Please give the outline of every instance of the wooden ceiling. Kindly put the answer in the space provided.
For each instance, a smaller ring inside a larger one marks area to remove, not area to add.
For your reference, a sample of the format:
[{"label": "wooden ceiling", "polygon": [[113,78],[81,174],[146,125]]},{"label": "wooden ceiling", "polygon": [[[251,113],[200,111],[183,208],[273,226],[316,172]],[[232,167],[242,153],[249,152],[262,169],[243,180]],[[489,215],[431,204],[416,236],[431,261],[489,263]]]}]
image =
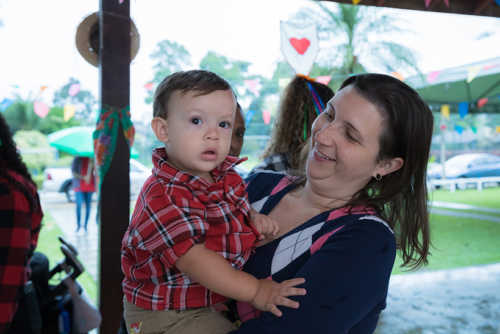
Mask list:
[{"label": "wooden ceiling", "polygon": [[[416,10],[438,12],[454,14],[479,15],[481,16],[500,17],[500,5],[496,2],[500,2],[497,0],[448,0],[449,8],[446,4],[446,0],[431,0],[428,7],[425,6],[426,0],[362,0],[357,4],[362,5],[397,8],[402,9]],[[353,0],[326,0],[329,1],[348,4],[353,4]]]}]

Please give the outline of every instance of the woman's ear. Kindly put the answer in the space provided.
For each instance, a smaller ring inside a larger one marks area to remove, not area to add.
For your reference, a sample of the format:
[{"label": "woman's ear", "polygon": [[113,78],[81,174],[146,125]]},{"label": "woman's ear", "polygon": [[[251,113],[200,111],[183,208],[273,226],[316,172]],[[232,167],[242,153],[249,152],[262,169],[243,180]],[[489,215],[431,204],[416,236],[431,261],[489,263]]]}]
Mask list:
[{"label": "woman's ear", "polygon": [[154,117],[151,122],[151,127],[156,136],[158,140],[164,143],[168,142],[168,131],[167,120],[164,119],[160,117]]},{"label": "woman's ear", "polygon": [[384,176],[396,171],[400,169],[404,164],[404,159],[399,157],[388,159],[382,161],[379,163],[379,167],[376,168],[376,173],[374,176],[378,174],[382,176]]}]

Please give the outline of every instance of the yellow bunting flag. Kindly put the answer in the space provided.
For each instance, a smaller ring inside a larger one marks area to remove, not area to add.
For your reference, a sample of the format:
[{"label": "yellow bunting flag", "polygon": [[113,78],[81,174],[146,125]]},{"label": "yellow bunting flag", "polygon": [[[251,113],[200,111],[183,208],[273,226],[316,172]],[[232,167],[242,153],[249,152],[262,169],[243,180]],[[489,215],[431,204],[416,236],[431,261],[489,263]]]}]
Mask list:
[{"label": "yellow bunting flag", "polygon": [[352,0],[352,2],[355,6],[356,5],[360,2],[362,1],[360,0]]},{"label": "yellow bunting flag", "polygon": [[441,112],[442,116],[448,119],[449,119],[450,113],[450,106],[446,104],[445,104],[441,106]]},{"label": "yellow bunting flag", "polygon": [[496,133],[500,133],[500,126],[496,126]]},{"label": "yellow bunting flag", "polygon": [[75,114],[76,108],[74,105],[68,104],[64,106],[64,121],[67,121],[71,119],[74,115]]},{"label": "yellow bunting flag", "polygon": [[481,70],[481,66],[474,66],[469,68],[468,69],[468,73],[467,82],[470,83],[477,75],[480,71]]}]

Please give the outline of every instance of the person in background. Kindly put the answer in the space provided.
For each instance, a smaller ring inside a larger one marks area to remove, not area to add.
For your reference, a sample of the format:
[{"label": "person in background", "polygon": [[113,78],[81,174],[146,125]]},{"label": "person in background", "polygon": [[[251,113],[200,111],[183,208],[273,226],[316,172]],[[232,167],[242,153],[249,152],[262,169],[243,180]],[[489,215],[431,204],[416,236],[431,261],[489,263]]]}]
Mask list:
[{"label": "person in background", "polygon": [[82,157],[78,156],[73,159],[71,170],[73,177],[73,188],[75,193],[77,226],[76,231],[78,232],[81,227],[81,212],[82,204],[85,203],[85,218],[83,226],[85,231],[87,231],[88,220],[89,220],[92,203],[92,196],[96,188],[95,172],[93,160],[88,157]]},{"label": "person in background", "polygon": [[429,213],[427,203],[426,172],[433,129],[433,115],[428,106],[412,88],[391,76],[376,74],[363,74],[349,77],[312,124],[309,153],[306,163],[305,177],[294,177],[281,173],[262,171],[251,175],[247,180],[247,191],[252,208],[279,222],[280,232],[275,238],[258,247],[244,266],[244,270],[258,278],[266,278],[278,281],[304,276],[307,295],[292,298],[300,303],[300,309],[285,308],[280,318],[257,312],[247,304],[239,303],[236,309],[243,324],[234,334],[271,334],[336,333],[365,334],[374,333],[380,313],[386,306],[386,299],[397,247],[399,248],[404,266],[414,268],[427,263],[430,241]]},{"label": "person in background", "polygon": [[232,135],[230,148],[229,155],[239,157],[243,146],[244,137],[246,129],[243,114],[242,109],[239,103],[237,101],[236,106],[236,111]]},{"label": "person in background", "polygon": [[311,133],[311,126],[316,117],[322,112],[326,104],[334,95],[333,90],[326,85],[317,82],[305,76],[297,75],[290,82],[285,89],[281,99],[277,118],[267,147],[262,157],[264,159],[263,163],[256,166],[251,173],[257,170],[268,170],[288,172],[294,173],[303,169],[304,160],[303,158],[307,153],[302,152]]},{"label": "person in background", "polygon": [[0,113],[0,333],[7,333],[16,312],[24,287],[29,275],[29,261],[36,247],[41,226],[43,214],[36,186],[18,152],[8,125],[4,117]]}]

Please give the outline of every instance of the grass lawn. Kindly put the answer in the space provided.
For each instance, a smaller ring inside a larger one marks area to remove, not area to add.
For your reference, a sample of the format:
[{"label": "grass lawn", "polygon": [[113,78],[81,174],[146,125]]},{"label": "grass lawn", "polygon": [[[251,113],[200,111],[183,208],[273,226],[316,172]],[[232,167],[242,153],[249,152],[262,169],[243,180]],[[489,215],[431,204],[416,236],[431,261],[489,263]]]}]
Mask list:
[{"label": "grass lawn", "polygon": [[[431,222],[431,242],[432,240],[431,255],[429,258],[429,264],[418,270],[429,270],[446,269],[476,265],[500,262],[500,223],[491,222],[467,218],[462,218],[433,214],[430,216]],[[399,266],[402,262],[398,253],[392,274],[404,273],[405,271]]]},{"label": "grass lawn", "polygon": [[476,206],[489,208],[500,209],[500,187],[496,187],[492,188],[486,188],[481,191],[474,189],[458,190],[454,192],[451,192],[447,190],[436,190],[429,193],[429,201],[435,201],[450,202],[466,204]]},{"label": "grass lawn", "polygon": [[[50,269],[52,269],[58,262],[64,258],[64,256],[60,249],[60,243],[57,237],[63,235],[62,230],[57,225],[52,217],[51,217],[49,212],[44,212],[44,217],[36,251],[43,253],[48,257]],[[97,301],[97,287],[96,283],[89,273],[85,271],[76,279],[85,290],[91,301],[96,305]],[[57,282],[52,282],[50,283],[54,284]]]}]

